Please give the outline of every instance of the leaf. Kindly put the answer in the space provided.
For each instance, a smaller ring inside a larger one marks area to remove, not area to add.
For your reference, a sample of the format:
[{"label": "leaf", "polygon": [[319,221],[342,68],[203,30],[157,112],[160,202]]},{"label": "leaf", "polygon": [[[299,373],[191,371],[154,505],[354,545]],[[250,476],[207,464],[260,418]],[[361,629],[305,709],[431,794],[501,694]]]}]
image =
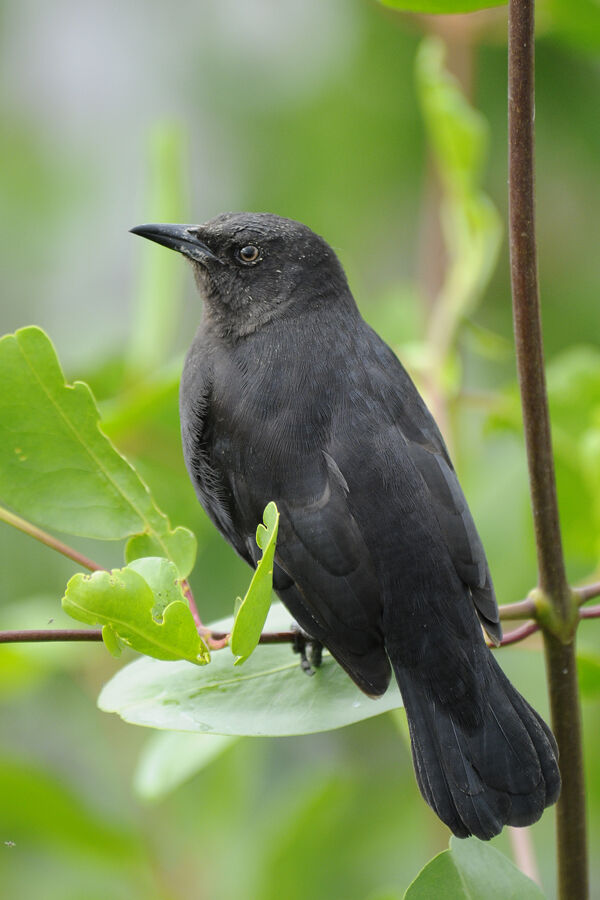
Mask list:
[{"label": "leaf", "polygon": [[98,411],[91,391],[85,383],[66,384],[53,346],[46,334],[38,327],[28,327],[1,338],[0,346],[0,496],[13,510],[43,526],[70,534],[106,540],[118,540],[141,532],[145,535],[130,542],[127,558],[152,553],[173,559],[182,578],[191,570],[195,556],[195,537],[185,528],[171,529],[167,517],[156,507],[148,488],[130,464],[119,453],[100,429]]},{"label": "leaf", "polygon": [[143,748],[134,777],[134,788],[137,795],[146,800],[158,800],[190,778],[220,755],[238,740],[232,736],[200,734],[170,731],[160,731],[151,735]]},{"label": "leaf", "polygon": [[[99,708],[107,712],[116,712],[127,722],[150,727],[203,733],[275,736],[291,735],[331,730],[386,712],[402,705],[398,688],[392,684],[383,698],[375,701],[365,696],[327,653],[321,666],[311,678],[302,671],[290,645],[262,645],[243,667],[234,667],[230,653],[214,652],[210,667],[199,669],[184,662],[167,663],[149,659],[141,659],[121,669],[103,688],[98,701]],[[266,624],[267,629],[279,631],[290,627],[290,615],[280,603],[271,605]],[[229,618],[211,625],[214,630],[231,631],[233,620]]]},{"label": "leaf", "polygon": [[460,319],[473,311],[479,302],[491,276],[498,256],[502,232],[500,217],[488,196],[481,189],[482,170],[487,153],[489,127],[483,116],[467,102],[457,81],[444,67],[445,45],[438,37],[428,37],[420,45],[416,60],[416,76],[423,115],[444,190],[441,215],[444,237],[449,259],[446,277],[436,302],[433,341],[435,346],[449,347]]},{"label": "leaf", "polygon": [[399,10],[409,12],[416,12],[430,14],[440,14],[463,13],[492,7],[506,5],[500,0],[379,0],[384,5]]},{"label": "leaf", "polygon": [[264,510],[263,518],[264,524],[258,524],[256,539],[258,547],[263,550],[263,554],[257,566],[246,594],[236,613],[230,641],[231,650],[236,656],[235,665],[240,664],[247,660],[257,645],[267,616],[271,600],[272,590],[274,556],[279,522],[279,513],[274,502],[270,502]]},{"label": "leaf", "polygon": [[87,624],[103,626],[103,636],[108,649],[114,653],[119,642],[139,652],[161,660],[184,660],[201,665],[210,661],[208,650],[198,634],[191,612],[184,599],[177,582],[177,569],[171,561],[150,559],[138,561],[122,569],[95,572],[90,575],[77,574],[70,579],[62,603],[63,609],[74,618]]},{"label": "leaf", "polygon": [[406,891],[404,900],[438,900],[441,896],[446,900],[539,900],[545,896],[538,886],[520,871],[504,856],[493,847],[474,838],[463,840],[451,837],[450,848],[434,857],[422,870]]}]

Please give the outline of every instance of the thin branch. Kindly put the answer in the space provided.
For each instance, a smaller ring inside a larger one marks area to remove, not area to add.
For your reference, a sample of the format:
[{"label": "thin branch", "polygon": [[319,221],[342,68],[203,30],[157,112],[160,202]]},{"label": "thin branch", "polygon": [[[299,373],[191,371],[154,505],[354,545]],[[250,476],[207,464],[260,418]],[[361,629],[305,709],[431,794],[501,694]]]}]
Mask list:
[{"label": "thin branch", "polygon": [[584,775],[580,705],[575,656],[575,631],[578,620],[574,597],[567,583],[559,520],[544,363],[537,269],[534,193],[534,0],[509,0],[508,66],[509,70],[509,217],[511,272],[515,339],[539,574],[539,586],[545,606],[539,605],[538,619],[542,618],[553,728],[559,749],[562,789],[557,808],[558,883],[560,900],[588,900],[588,873]]},{"label": "thin branch", "polygon": [[0,631],[0,644],[5,643],[48,642],[91,641],[102,641],[102,629],[41,629],[39,630],[30,630]]},{"label": "thin branch", "polygon": [[533,600],[526,598],[524,600],[510,604],[504,604],[499,606],[499,617],[501,620],[510,619],[528,619],[535,618],[537,612],[535,604]]},{"label": "thin branch", "polygon": [[600,582],[597,582],[574,589],[574,592],[580,605],[600,595]]},{"label": "thin branch", "polygon": [[[511,631],[505,634],[498,646],[503,647],[523,640],[536,632],[540,629],[540,625],[536,622],[532,621],[526,623]],[[494,645],[489,644],[493,649]]]},{"label": "thin branch", "polygon": [[91,560],[71,547],[58,540],[48,533],[4,508],[0,506],[0,520],[21,531],[59,553],[72,560],[83,567],[91,571],[100,571],[106,568]]},{"label": "thin branch", "polygon": [[[98,642],[102,641],[102,629],[27,629],[26,630],[0,631],[0,644],[12,643],[85,641]],[[269,644],[292,643],[297,639],[297,633],[292,631],[285,632],[267,632],[260,634],[259,644]],[[230,636],[229,632],[214,632],[209,629],[204,629],[203,637],[208,638],[212,649],[221,649],[227,645]]]},{"label": "thin branch", "polygon": [[[102,641],[102,629],[34,629],[32,630],[0,631],[0,643],[43,642],[66,641]],[[540,625],[534,621],[529,621],[504,635],[499,647],[503,647],[523,640],[540,629]],[[297,633],[293,631],[284,631],[280,632],[264,632],[260,635],[259,643],[263,645],[289,643],[293,643],[297,638]],[[230,632],[217,632],[203,626],[200,632],[213,650],[221,649],[228,644]],[[600,618],[600,605],[579,610],[580,619]],[[500,608],[503,609],[519,606],[521,604],[512,604]],[[490,648],[495,649],[495,645],[489,644]]]},{"label": "thin branch", "polygon": [[582,620],[583,619],[600,618],[600,604],[595,606],[586,608],[587,609],[579,609],[579,615]]},{"label": "thin branch", "polygon": [[516,352],[529,471],[530,487],[541,590],[548,596],[564,622],[569,621],[571,613],[571,597],[566,578],[558,511],[548,403],[546,388],[538,282],[535,225],[534,172],[534,0],[510,0],[509,9],[509,208],[511,275]]}]

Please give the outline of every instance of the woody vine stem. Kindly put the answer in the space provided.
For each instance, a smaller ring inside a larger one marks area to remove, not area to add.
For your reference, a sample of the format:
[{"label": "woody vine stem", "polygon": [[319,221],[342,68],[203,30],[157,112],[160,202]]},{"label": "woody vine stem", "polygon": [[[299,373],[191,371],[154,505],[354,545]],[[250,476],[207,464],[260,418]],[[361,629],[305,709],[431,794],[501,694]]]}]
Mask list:
[{"label": "woody vine stem", "polygon": [[588,894],[587,849],[581,718],[575,658],[575,637],[578,620],[578,599],[567,583],[559,520],[545,375],[538,282],[535,227],[534,162],[534,0],[509,0],[508,74],[509,118],[509,223],[512,291],[515,338],[539,573],[539,585],[532,597],[544,640],[553,729],[559,746],[562,789],[557,808],[558,895],[561,900],[586,900]]}]

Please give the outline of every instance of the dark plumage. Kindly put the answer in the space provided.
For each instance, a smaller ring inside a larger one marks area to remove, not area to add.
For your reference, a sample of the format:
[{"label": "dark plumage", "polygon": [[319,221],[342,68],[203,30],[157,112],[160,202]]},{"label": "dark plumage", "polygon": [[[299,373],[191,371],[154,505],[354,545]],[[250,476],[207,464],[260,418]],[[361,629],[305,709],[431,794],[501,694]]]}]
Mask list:
[{"label": "dark plumage", "polygon": [[427,802],[456,835],[491,839],[505,824],[522,825],[534,822],[558,796],[560,784],[554,739],[548,727],[508,681],[485,644],[479,622],[496,642],[502,637],[497,607],[484,551],[438,428],[399,360],[361,318],[336,255],[327,243],[304,225],[269,214],[224,214],[201,226],[149,225],[133,230],[190,258],[204,303],[203,318],[185,363],[180,397],[184,457],[200,501],[219,530],[251,566],[257,561],[255,531],[267,501],[275,500],[281,515],[274,579],[276,592],[309,636],[321,641],[361,689],[373,697],[385,693],[393,668],[407,709],[417,781]]}]

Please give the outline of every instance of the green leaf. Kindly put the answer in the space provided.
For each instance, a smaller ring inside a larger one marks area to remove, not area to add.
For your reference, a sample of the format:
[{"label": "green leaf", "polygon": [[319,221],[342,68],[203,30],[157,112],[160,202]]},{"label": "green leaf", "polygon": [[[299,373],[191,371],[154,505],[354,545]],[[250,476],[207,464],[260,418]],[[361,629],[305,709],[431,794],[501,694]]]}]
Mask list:
[{"label": "green leaf", "polygon": [[87,624],[103,626],[103,637],[109,650],[114,653],[119,643],[160,660],[184,660],[201,665],[210,661],[208,650],[198,633],[191,612],[184,599],[177,580],[178,573],[173,563],[167,560],[144,559],[124,568],[107,572],[101,571],[88,575],[77,574],[70,579],[62,603],[63,609],[74,618]]},{"label": "green leaf", "polygon": [[451,347],[453,335],[461,319],[476,308],[491,277],[499,253],[502,231],[500,218],[490,199],[481,189],[482,172],[487,152],[489,127],[483,116],[467,102],[457,81],[444,67],[445,45],[438,37],[428,37],[420,45],[416,60],[417,85],[428,135],[442,182],[444,194],[441,209],[442,225],[449,262],[445,279],[436,302],[436,314],[433,323],[432,342],[437,349]]},{"label": "green leaf", "polygon": [[[149,659],[141,659],[121,669],[102,690],[97,704],[103,711],[117,713],[128,723],[158,728],[217,734],[280,736],[332,730],[385,712],[403,705],[395,683],[378,701],[366,697],[328,654],[324,654],[323,665],[310,677],[303,673],[290,645],[261,645],[243,667],[235,667],[230,654],[223,651],[214,653],[210,667],[199,669],[184,662],[167,663]],[[271,605],[266,624],[268,630],[280,631],[290,627],[290,615],[280,603]],[[230,631],[234,621],[230,618],[213,624],[213,630]]]},{"label": "green leaf", "polygon": [[430,14],[442,14],[463,13],[492,7],[505,5],[505,3],[494,0],[379,0],[384,5],[399,10],[409,12],[416,12]]},{"label": "green leaf", "polygon": [[119,453],[100,429],[98,411],[91,391],[85,383],[66,384],[53,346],[46,334],[38,327],[27,327],[0,339],[0,494],[3,502],[17,512],[44,527],[75,535],[108,540],[117,540],[142,532],[144,536],[129,543],[128,559],[149,553],[169,557],[176,563],[182,578],[190,572],[195,556],[195,537],[186,529],[171,530],[167,517],[156,507],[148,488],[130,464]]},{"label": "green leaf", "polygon": [[146,800],[158,800],[176,788],[206,766],[236,742],[237,738],[223,735],[198,734],[172,731],[160,731],[151,735],[143,748],[134,777],[134,788],[137,795]]},{"label": "green leaf", "polygon": [[515,867],[513,863],[491,846],[473,838],[462,840],[452,837],[450,841],[450,848],[434,857],[422,870],[406,891],[404,900],[437,900],[442,897],[446,900],[539,900],[545,896],[538,886]]},{"label": "green leaf", "polygon": [[240,664],[247,660],[257,645],[266,619],[271,601],[274,557],[279,521],[279,513],[274,502],[270,502],[264,510],[263,518],[264,524],[258,524],[256,539],[258,547],[263,550],[263,554],[257,566],[246,594],[236,613],[230,641],[231,650],[236,657],[235,665]]},{"label": "green leaf", "polygon": [[105,624],[102,628],[102,638],[105,646],[114,658],[120,658],[124,644],[120,640],[117,632],[112,624]]}]

